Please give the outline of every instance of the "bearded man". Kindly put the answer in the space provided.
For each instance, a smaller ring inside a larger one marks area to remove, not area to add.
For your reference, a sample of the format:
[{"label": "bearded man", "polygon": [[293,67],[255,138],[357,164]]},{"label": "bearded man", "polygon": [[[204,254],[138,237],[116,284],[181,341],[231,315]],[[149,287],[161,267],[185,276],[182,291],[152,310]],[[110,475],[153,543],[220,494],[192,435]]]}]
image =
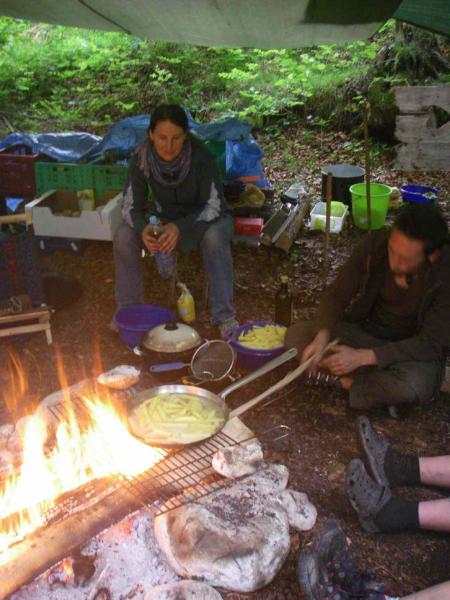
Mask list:
[{"label": "bearded man", "polygon": [[349,403],[352,408],[366,409],[382,405],[390,406],[430,402],[439,390],[442,380],[450,337],[450,255],[448,225],[440,210],[433,204],[416,204],[408,205],[401,210],[390,231],[382,230],[367,234],[356,247],[334,281],[326,290],[319,306],[317,317],[313,323],[297,323],[290,327],[286,336],[286,347],[297,347],[302,361],[322,351],[330,339],[339,337],[339,345],[312,367],[331,373],[349,393]]}]

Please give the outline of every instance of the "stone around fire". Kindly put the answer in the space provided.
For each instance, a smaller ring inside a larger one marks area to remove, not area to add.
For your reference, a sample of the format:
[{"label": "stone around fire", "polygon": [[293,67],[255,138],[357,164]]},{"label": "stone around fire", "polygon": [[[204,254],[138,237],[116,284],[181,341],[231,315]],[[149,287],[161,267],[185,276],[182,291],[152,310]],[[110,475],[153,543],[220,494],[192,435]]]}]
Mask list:
[{"label": "stone around fire", "polygon": [[[289,519],[280,496],[287,487],[288,471],[284,465],[268,465],[254,474],[238,481],[231,487],[225,488],[193,504],[188,504],[155,518],[155,534],[158,542],[171,566],[179,576],[199,578],[211,585],[239,592],[252,592],[268,584],[276,575],[288,554],[290,546]],[[309,525],[314,525],[315,519],[310,518]],[[301,526],[306,529],[307,524],[305,519]]]},{"label": "stone around fire", "polygon": [[152,589],[145,595],[144,600],[221,600],[222,596],[212,587],[204,583],[192,581],[183,581],[181,582],[170,583],[157,586]]}]

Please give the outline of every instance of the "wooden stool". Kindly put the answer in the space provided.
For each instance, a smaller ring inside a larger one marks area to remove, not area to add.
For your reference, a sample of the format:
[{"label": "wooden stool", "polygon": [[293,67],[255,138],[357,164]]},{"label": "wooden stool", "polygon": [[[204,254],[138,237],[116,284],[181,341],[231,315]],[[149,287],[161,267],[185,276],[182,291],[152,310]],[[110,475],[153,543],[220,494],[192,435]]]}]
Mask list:
[{"label": "wooden stool", "polygon": [[[50,310],[46,307],[32,309],[23,311],[19,313],[13,313],[0,316],[0,325],[10,325],[4,328],[0,328],[0,337],[4,337],[14,335],[44,331],[49,345],[52,344],[52,337],[50,323]],[[29,323],[29,321],[39,321],[35,323]]]}]

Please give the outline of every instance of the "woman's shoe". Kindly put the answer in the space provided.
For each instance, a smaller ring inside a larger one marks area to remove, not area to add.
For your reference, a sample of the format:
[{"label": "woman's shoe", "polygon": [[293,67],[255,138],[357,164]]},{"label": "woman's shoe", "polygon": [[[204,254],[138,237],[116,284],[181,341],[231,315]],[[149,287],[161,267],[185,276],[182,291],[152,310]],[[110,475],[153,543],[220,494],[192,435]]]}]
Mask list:
[{"label": "woman's shoe", "polygon": [[227,340],[229,336],[234,329],[239,326],[238,322],[235,318],[231,318],[219,324],[218,326],[221,338],[225,340]]}]

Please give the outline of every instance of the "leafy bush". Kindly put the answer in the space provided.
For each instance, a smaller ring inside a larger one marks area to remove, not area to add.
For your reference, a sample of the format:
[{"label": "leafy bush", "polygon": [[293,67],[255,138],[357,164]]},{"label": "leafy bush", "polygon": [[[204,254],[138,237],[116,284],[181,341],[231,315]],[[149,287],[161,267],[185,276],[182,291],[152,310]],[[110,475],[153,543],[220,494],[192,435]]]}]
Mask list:
[{"label": "leafy bush", "polygon": [[28,23],[7,18],[0,18],[0,110],[18,129],[79,129],[98,130],[107,127],[111,121],[129,115],[150,111],[157,103],[171,101],[182,102],[201,119],[236,116],[249,120],[258,125],[272,115],[287,113],[301,106],[320,90],[331,90],[362,69],[368,69],[376,53],[375,43],[357,42],[343,47],[325,46],[302,50],[253,50],[198,47],[161,42],[150,42],[119,33],[102,33],[72,28]]},{"label": "leafy bush", "polygon": [[199,121],[236,116],[251,122],[257,126],[269,126],[278,131],[300,115],[307,118],[312,127],[340,126],[350,128],[360,119],[360,110],[353,100],[355,96],[366,95],[370,81],[376,76],[376,53],[393,39],[394,26],[390,22],[375,41],[359,41],[341,46],[324,45],[312,48],[275,50],[211,48],[144,40],[120,33],[95,32],[73,28],[30,23],[9,18],[0,18],[0,113],[19,130],[38,131],[80,129],[101,133],[114,121],[134,114],[149,113],[159,102],[183,102]]}]

